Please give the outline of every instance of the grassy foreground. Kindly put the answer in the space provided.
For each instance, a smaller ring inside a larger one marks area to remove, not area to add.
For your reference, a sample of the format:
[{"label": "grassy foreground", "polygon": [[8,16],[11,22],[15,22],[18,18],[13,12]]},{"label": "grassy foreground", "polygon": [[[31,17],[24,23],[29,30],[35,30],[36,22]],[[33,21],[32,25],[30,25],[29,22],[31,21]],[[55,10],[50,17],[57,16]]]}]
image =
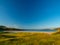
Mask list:
[{"label": "grassy foreground", "polygon": [[57,32],[52,34],[43,33],[37,32],[39,33],[35,32],[24,32],[12,33],[4,32],[0,32],[0,45],[60,45],[60,33]]}]

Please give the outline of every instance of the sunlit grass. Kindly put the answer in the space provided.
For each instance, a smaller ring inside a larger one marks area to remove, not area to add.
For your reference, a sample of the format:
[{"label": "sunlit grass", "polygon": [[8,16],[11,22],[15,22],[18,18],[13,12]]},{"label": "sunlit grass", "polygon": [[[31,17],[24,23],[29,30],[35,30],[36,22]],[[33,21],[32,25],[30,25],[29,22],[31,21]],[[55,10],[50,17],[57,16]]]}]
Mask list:
[{"label": "sunlit grass", "polygon": [[44,33],[37,32],[39,33],[35,32],[18,32],[16,33],[1,33],[0,36],[0,45],[60,45],[59,41],[60,43],[60,34],[56,33],[52,34]]}]

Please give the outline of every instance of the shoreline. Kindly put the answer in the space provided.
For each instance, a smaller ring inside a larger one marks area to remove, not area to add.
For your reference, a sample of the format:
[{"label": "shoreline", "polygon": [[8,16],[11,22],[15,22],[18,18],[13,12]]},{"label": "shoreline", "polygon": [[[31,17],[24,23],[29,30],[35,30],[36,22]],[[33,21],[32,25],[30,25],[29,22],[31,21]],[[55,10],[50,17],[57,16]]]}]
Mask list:
[{"label": "shoreline", "polygon": [[5,31],[3,32],[7,32],[18,33],[19,32],[24,33],[22,32],[26,33],[24,32],[29,33],[44,33],[51,34],[56,32],[44,32],[32,31]]}]

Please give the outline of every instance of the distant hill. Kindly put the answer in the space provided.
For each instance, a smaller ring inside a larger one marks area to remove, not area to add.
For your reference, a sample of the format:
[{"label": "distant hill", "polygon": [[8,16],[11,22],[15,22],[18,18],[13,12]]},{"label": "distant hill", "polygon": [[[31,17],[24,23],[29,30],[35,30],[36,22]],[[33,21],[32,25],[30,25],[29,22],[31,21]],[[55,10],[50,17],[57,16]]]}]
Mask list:
[{"label": "distant hill", "polygon": [[56,29],[59,33],[60,32],[60,28],[55,28],[55,31]]},{"label": "distant hill", "polygon": [[18,30],[16,31],[21,31],[21,29],[14,28],[10,28],[5,26],[0,26],[0,31],[13,31]]},{"label": "distant hill", "polygon": [[60,31],[60,28],[50,29],[24,29],[12,28],[4,26],[0,26],[0,31],[50,31],[48,30],[52,31],[56,30]]}]

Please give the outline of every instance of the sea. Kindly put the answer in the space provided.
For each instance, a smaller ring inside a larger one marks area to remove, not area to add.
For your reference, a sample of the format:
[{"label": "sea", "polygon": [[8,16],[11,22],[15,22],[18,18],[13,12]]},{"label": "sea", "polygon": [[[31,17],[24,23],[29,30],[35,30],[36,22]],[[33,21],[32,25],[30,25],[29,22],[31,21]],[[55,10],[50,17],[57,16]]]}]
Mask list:
[{"label": "sea", "polygon": [[6,32],[56,32],[58,30],[46,29],[23,29],[20,31],[21,30],[9,31],[3,31]]}]

